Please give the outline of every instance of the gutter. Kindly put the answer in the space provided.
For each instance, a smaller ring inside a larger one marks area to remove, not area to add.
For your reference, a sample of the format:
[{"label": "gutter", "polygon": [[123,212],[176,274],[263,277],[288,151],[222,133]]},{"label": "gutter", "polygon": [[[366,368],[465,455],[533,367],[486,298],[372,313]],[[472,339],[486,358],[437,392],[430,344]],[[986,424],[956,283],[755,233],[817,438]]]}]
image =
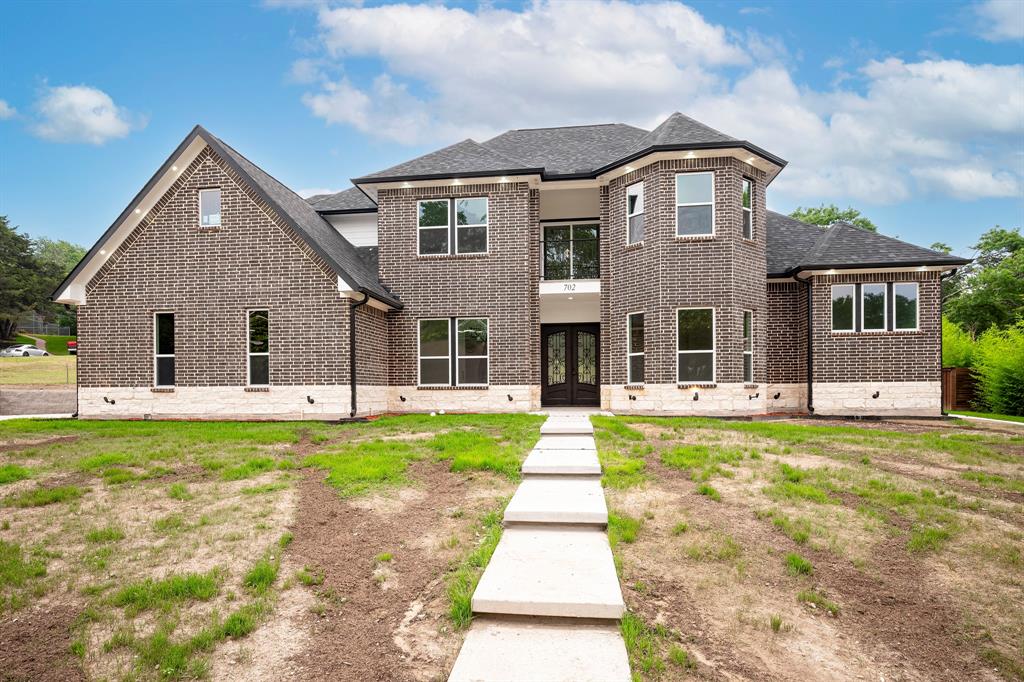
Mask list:
[{"label": "gutter", "polygon": [[356,321],[355,314],[357,308],[366,304],[370,298],[368,294],[363,291],[363,299],[357,302],[353,300],[349,302],[350,348],[350,379],[351,401],[350,417],[355,418],[357,411],[357,375],[356,346]]},{"label": "gutter", "polygon": [[812,284],[810,278],[806,279],[802,279],[794,276],[795,280],[805,285],[807,294],[807,315],[806,324],[807,328],[806,337],[806,371],[807,393],[807,409],[809,414],[813,415],[814,411],[813,402],[813,307]]}]

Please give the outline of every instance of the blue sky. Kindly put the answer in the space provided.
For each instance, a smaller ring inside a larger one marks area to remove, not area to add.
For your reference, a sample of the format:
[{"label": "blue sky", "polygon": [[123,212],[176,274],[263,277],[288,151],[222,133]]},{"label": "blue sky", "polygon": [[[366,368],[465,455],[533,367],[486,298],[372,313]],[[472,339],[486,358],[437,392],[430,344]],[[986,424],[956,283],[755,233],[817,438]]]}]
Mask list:
[{"label": "blue sky", "polygon": [[262,3],[89,3],[7,2],[0,13],[0,212],[30,234],[92,244],[195,123],[199,122],[298,192],[343,189],[350,179],[466,137],[480,140],[507,128],[622,121],[649,128],[676,109],[785,157],[791,163],[769,190],[769,208],[782,211],[823,202],[857,206],[886,232],[917,243],[948,242],[964,255],[980,233],[995,224],[1017,227],[1024,219],[1024,3],[1000,0],[967,3],[711,2],[630,4],[625,2],[360,4],[279,0]]}]

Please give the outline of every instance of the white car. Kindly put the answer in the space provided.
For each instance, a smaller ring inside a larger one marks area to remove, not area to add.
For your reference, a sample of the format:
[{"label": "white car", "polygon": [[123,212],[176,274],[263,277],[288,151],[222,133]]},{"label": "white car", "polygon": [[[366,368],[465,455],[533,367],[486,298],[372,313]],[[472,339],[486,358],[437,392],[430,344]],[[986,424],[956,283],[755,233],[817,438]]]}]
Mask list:
[{"label": "white car", "polygon": [[5,357],[13,357],[46,356],[51,355],[46,351],[29,344],[22,344],[9,347],[0,351],[0,356]]}]

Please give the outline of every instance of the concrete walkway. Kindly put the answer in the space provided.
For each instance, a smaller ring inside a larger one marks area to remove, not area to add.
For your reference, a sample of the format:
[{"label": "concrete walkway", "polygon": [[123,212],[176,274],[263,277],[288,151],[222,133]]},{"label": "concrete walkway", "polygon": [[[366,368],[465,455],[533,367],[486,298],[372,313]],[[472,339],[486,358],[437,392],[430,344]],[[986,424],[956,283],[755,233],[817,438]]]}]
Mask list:
[{"label": "concrete walkway", "polygon": [[630,675],[627,653],[617,624],[625,609],[606,532],[608,518],[592,427],[587,416],[568,413],[551,415],[541,428],[541,439],[522,465],[524,479],[505,510],[503,535],[473,595],[474,620],[449,678],[449,682],[628,682]]}]

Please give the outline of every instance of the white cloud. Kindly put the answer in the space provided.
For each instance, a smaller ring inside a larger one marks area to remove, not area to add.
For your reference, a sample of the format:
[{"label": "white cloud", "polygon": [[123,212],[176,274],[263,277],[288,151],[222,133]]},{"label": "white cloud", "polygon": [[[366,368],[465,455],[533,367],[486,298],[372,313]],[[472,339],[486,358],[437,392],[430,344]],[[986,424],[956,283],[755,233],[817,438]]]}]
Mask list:
[{"label": "white cloud", "polygon": [[12,118],[17,114],[16,109],[8,104],[5,100],[0,99],[0,120],[4,120]]},{"label": "white cloud", "polygon": [[748,7],[743,7],[738,11],[742,15],[766,15],[771,13],[771,8],[764,6],[746,6]]},{"label": "white cloud", "polygon": [[1019,0],[987,0],[974,6],[974,10],[978,24],[975,32],[984,39],[993,42],[1024,39],[1024,3]]},{"label": "white cloud", "polygon": [[[784,43],[776,37],[737,32],[709,23],[697,11],[678,3],[635,5],[617,1],[568,3],[537,0],[518,12],[483,4],[473,11],[436,5],[319,8],[317,61],[302,60],[292,70],[317,75],[302,99],[313,114],[330,124],[347,125],[372,136],[408,144],[444,145],[469,136],[480,141],[507,128],[619,121],[651,128],[677,109],[713,127],[761,146],[791,161],[772,188],[796,201],[856,201],[874,203],[903,201],[922,191],[966,198],[1000,196],[1019,191],[1024,168],[1014,153],[1024,132],[1024,65],[973,64],[940,58],[829,60],[825,68],[842,69],[832,86],[818,91],[798,84],[787,66],[790,60]],[[368,64],[380,64],[368,78],[360,77]],[[347,73],[342,77],[323,77],[327,73]]]},{"label": "white cloud", "polygon": [[37,122],[32,127],[32,131],[41,138],[57,142],[80,142],[100,145],[112,139],[126,137],[132,130],[144,128],[146,119],[134,115],[114,103],[110,96],[98,89],[83,85],[46,87],[35,105],[39,115]]}]

